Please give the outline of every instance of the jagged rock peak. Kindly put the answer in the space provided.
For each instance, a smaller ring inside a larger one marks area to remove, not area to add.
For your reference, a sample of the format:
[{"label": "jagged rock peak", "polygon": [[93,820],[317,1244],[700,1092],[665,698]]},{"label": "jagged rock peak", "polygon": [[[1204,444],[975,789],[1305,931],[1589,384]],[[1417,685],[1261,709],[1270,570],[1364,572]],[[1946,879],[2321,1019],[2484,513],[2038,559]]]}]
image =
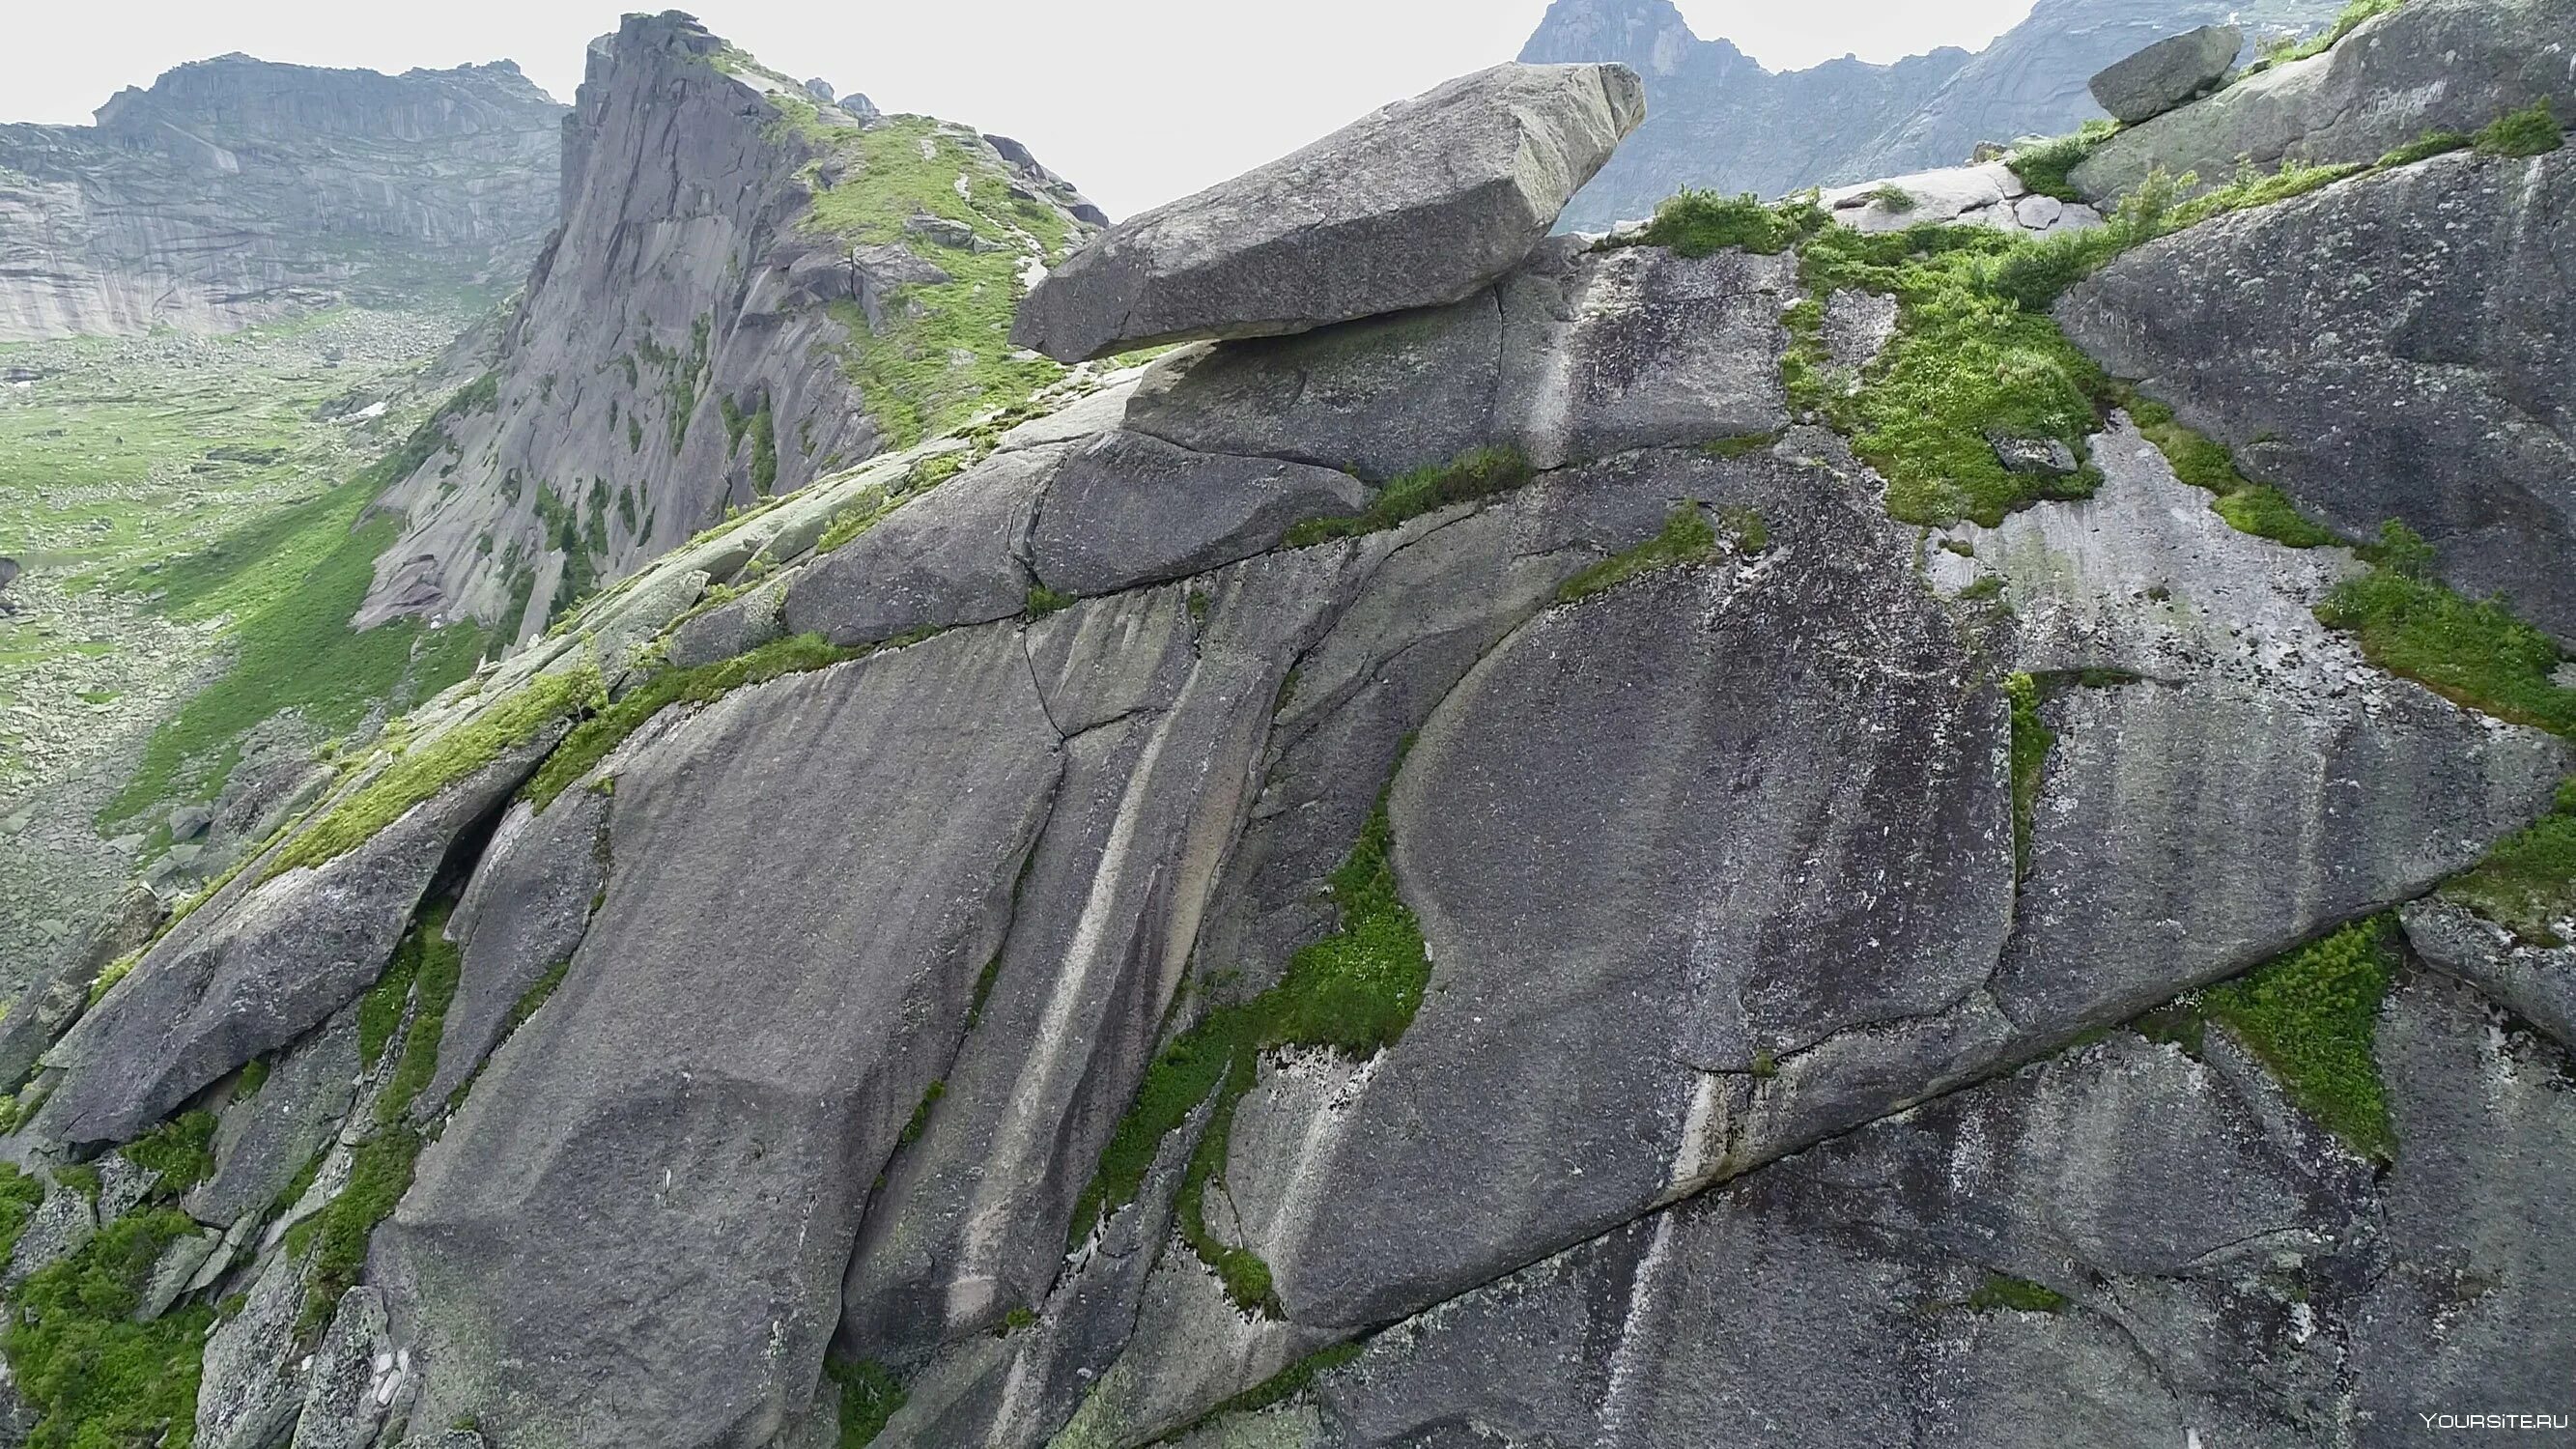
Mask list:
[{"label": "jagged rock peak", "polygon": [[442,417],[385,503],[406,516],[405,532],[382,558],[361,625],[406,615],[478,619],[512,641],[537,633],[558,611],[743,507],[1018,402],[1059,375],[1053,364],[1010,353],[1007,323],[1028,278],[1057,262],[1105,217],[1025,149],[928,116],[883,116],[856,93],[837,103],[675,11],[631,16],[594,43],[565,133],[560,233],[534,269],[491,374]]},{"label": "jagged rock peak", "polygon": [[1569,201],[1645,118],[1645,87],[1633,69],[1616,63],[1555,66],[1507,64],[1456,79],[1422,95],[1389,105],[1291,155],[1113,228],[1033,290],[1012,333],[1014,341],[1070,363],[1164,342],[1285,335],[1413,308],[1450,304],[1481,290],[1529,256]]},{"label": "jagged rock peak", "polygon": [[[1676,73],[1702,43],[1670,0],[1555,0],[1518,57],[1523,63],[1561,63],[1608,60],[1622,61],[1646,76],[1663,77]],[[1722,39],[1714,44],[1732,54],[1741,54]]]}]

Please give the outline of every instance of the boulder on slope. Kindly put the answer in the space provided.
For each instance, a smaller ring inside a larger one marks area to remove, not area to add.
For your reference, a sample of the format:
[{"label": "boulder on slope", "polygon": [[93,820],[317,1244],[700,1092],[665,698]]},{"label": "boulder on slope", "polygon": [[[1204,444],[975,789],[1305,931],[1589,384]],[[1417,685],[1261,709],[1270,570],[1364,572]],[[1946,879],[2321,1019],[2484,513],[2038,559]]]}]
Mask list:
[{"label": "boulder on slope", "polygon": [[2243,45],[2243,32],[2237,24],[2209,25],[2159,41],[2092,76],[2088,88],[2103,108],[2124,124],[2138,124],[2193,99],[2225,76]]},{"label": "boulder on slope", "polygon": [[1504,65],[1473,74],[1381,110],[1287,157],[1111,229],[1034,289],[1021,308],[1012,341],[1069,362],[1180,340],[1281,335],[1389,312],[1459,302],[1509,271],[1545,237],[1566,204],[1645,117],[1644,82],[1624,65]]}]

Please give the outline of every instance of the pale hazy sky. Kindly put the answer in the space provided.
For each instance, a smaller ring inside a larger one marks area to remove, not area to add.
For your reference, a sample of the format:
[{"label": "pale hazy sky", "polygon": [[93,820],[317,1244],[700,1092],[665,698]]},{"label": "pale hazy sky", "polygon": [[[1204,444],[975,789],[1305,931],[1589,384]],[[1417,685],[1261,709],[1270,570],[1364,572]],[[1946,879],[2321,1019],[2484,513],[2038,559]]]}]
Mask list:
[{"label": "pale hazy sky", "polygon": [[[1547,7],[1547,0],[886,0],[700,0],[684,7],[776,68],[866,93],[887,110],[926,112],[1016,137],[1113,213],[1122,216],[1212,183],[1294,148],[1385,102],[1514,55]],[[569,100],[582,72],[585,45],[639,0],[438,0],[422,5],[347,0],[115,0],[16,5],[0,67],[0,119],[79,123],[119,87],[145,84],[172,64],[236,50],[279,61],[395,71],[509,57],[556,96]],[[1677,0],[1701,37],[1727,36],[1772,69],[1798,68],[1848,53],[1881,62],[1949,43],[1976,49],[2029,13],[2032,0]]]}]

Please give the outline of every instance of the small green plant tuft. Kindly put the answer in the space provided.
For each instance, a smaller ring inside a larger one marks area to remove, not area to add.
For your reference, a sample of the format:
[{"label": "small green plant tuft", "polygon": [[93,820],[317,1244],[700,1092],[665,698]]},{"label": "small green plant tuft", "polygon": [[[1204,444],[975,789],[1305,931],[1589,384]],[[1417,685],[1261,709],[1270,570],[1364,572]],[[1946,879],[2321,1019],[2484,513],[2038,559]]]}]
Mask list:
[{"label": "small green plant tuft", "polygon": [[2377,164],[2379,169],[2393,169],[2474,147],[2478,138],[2472,134],[2445,130],[2433,130],[2385,154]]},{"label": "small green plant tuft", "polygon": [[2205,1015],[2230,1027],[2276,1074],[2293,1100],[2316,1121],[2368,1157],[2393,1162],[2397,1145],[2375,1052],[2377,1018],[2396,971],[2395,921],[2381,916],[2350,927],[2204,994]]},{"label": "small green plant tuft", "polygon": [[2314,38],[2288,48],[2273,60],[2275,64],[2305,60],[2324,53],[2340,42],[2367,20],[2398,10],[2406,0],[2350,0],[2333,24]]},{"label": "small green plant tuft", "polygon": [[2366,551],[2375,565],[2367,575],[2340,583],[2316,612],[2324,624],[2354,634],[2365,655],[2377,666],[2423,684],[2455,702],[2501,718],[2567,735],[2576,733],[2576,691],[2558,686],[2553,677],[2561,661],[2555,642],[2494,600],[2468,601],[2432,577],[2433,550],[2406,526],[2393,520],[2384,525],[2377,545]]},{"label": "small green plant tuft", "polygon": [[[1558,589],[1558,603],[1574,602],[1611,589],[1620,583],[1646,573],[1690,566],[1715,557],[1718,533],[1698,504],[1686,504],[1673,513],[1657,538],[1582,570]],[[1756,530],[1760,528],[1758,517],[1753,520]],[[1761,534],[1767,544],[1767,531]]]},{"label": "small green plant tuft", "polygon": [[2510,929],[2525,943],[2552,948],[2570,945],[2561,926],[2576,918],[2576,779],[2569,780],[2559,790],[2555,811],[2527,830],[2498,845],[2482,863],[2443,885],[2441,894]]},{"label": "small green plant tuft", "polygon": [[1364,513],[1350,517],[1310,519],[1300,522],[1287,533],[1287,545],[1296,548],[1385,530],[1437,509],[1521,487],[1536,475],[1524,455],[1513,448],[1475,450],[1448,463],[1416,470],[1388,481]]},{"label": "small green plant tuft", "polygon": [[2046,761],[2058,738],[2040,716],[2041,691],[2036,676],[2015,673],[2004,682],[2010,710],[2010,773],[2016,862],[2019,873],[2027,877],[2032,861],[2036,807]]},{"label": "small green plant tuft", "polygon": [[2528,107],[2501,117],[2480,131],[2474,139],[2475,148],[2482,154],[2511,158],[2526,158],[2556,151],[2566,144],[2563,129],[2553,115],[2547,98],[2543,97]]},{"label": "small green plant tuft", "polygon": [[212,1145],[218,1120],[210,1110],[190,1111],[166,1122],[124,1149],[125,1157],[137,1167],[159,1175],[154,1191],[175,1198],[212,1176],[216,1164]]},{"label": "small green plant tuft", "polygon": [[2005,158],[2005,163],[2030,191],[2068,202],[2082,202],[2086,198],[2072,184],[2071,173],[2121,129],[2117,122],[2106,118],[2088,122],[2075,134],[2043,141],[2022,147]]},{"label": "small green plant tuft", "polygon": [[2341,542],[2340,536],[2306,518],[2280,489],[2245,479],[2225,447],[2182,424],[2168,406],[2150,399],[2131,397],[2125,405],[2136,427],[2163,452],[2179,480],[2215,494],[2211,507],[2234,528],[2251,535],[2268,538],[2294,548],[2316,548]]},{"label": "small green plant tuft", "polygon": [[2070,1306],[2070,1301],[2064,1296],[2036,1282],[1990,1271],[1966,1303],[1967,1308],[1982,1312],[2002,1310],[2025,1313],[2061,1313]]},{"label": "small green plant tuft", "polygon": [[1042,584],[1033,584],[1027,592],[1025,607],[1027,615],[1032,618],[1043,618],[1070,608],[1080,600],[1075,595],[1054,590]]},{"label": "small green plant tuft", "polygon": [[840,1449],[862,1449],[874,1443],[908,1397],[899,1381],[882,1365],[872,1361],[853,1363],[828,1361],[825,1374],[839,1387]]},{"label": "small green plant tuft", "polygon": [[1340,930],[1296,953],[1278,985],[1247,1002],[1217,1007],[1158,1053],[1134,1103],[1115,1131],[1094,1178],[1078,1202],[1069,1237],[1077,1248],[1102,1220],[1134,1200],[1164,1138],[1212,1100],[1211,1117],[1189,1160],[1175,1206],[1179,1230],[1201,1260],[1218,1274],[1238,1308],[1275,1317],[1280,1313],[1268,1266],[1256,1254],[1218,1239],[1205,1222],[1204,1196],[1209,1183],[1222,1179],[1235,1106],[1255,1083],[1261,1054],[1291,1047],[1326,1048],[1364,1061],[1401,1039],[1422,1003],[1432,965],[1417,920],[1400,898],[1392,864],[1391,826],[1383,794],[1351,855],[1329,880],[1329,895],[1340,916]]},{"label": "small green plant tuft", "polygon": [[1767,205],[1752,193],[1730,196],[1714,191],[1686,189],[1662,203],[1647,227],[1613,245],[1663,247],[1684,258],[1702,258],[1731,247],[1759,254],[1773,256],[1820,232],[1830,221],[1813,200],[1799,200],[1780,206]]}]

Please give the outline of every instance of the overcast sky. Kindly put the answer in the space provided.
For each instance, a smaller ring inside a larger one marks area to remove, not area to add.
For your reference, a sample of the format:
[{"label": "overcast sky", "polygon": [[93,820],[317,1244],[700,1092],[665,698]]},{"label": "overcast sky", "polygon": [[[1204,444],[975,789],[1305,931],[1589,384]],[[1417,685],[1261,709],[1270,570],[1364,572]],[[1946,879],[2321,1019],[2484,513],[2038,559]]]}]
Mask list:
[{"label": "overcast sky", "polygon": [[[888,110],[926,112],[1019,138],[1113,213],[1122,216],[1212,183],[1294,148],[1385,102],[1514,55],[1547,8],[1547,0],[918,0],[701,0],[685,7],[774,67],[865,93]],[[624,4],[544,0],[438,0],[426,5],[337,0],[127,0],[77,5],[34,0],[12,8],[10,45],[0,53],[0,119],[79,123],[119,87],[143,84],[178,62],[236,50],[280,61],[394,71],[508,57],[566,101],[581,77],[586,41],[613,27]],[[1949,43],[1976,49],[2027,14],[2033,0],[1677,0],[1701,37],[1727,36],[1772,69],[1798,68],[1848,53],[1881,62]]]}]

